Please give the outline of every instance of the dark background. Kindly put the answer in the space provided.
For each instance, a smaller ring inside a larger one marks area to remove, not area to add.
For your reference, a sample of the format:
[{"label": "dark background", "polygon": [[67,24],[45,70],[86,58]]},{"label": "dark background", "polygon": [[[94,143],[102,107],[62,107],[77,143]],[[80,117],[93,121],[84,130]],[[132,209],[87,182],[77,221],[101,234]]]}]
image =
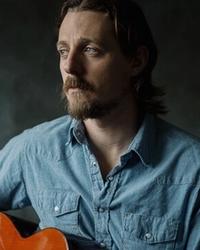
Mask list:
[{"label": "dark background", "polygon": [[[26,128],[31,127],[41,122],[52,119],[64,113],[63,103],[60,101],[61,79],[58,67],[58,56],[55,48],[56,38],[56,20],[62,0],[0,0],[0,148],[12,137]],[[164,118],[193,134],[200,136],[200,86],[199,82],[200,52],[200,34],[199,30],[200,20],[199,9],[200,11],[200,4],[199,0],[137,0],[143,8],[152,29],[159,51],[159,60],[153,74],[155,83],[165,87],[167,94],[165,100],[170,112]]]}]

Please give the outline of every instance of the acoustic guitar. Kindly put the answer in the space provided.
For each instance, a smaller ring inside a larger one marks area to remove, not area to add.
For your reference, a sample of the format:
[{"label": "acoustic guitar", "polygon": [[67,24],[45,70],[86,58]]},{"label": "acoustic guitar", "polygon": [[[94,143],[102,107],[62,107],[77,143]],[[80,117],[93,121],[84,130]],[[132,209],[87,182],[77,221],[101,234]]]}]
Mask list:
[{"label": "acoustic guitar", "polygon": [[[0,250],[97,250],[102,249],[96,242],[89,240],[83,238],[78,236],[73,235],[69,235],[65,236],[62,232],[54,228],[47,228],[40,231],[32,234],[25,237],[21,235],[16,228],[17,223],[19,229],[19,222],[14,224],[15,219],[11,219],[5,213],[0,213]],[[23,222],[22,224],[27,224]]]},{"label": "acoustic guitar", "polygon": [[50,228],[45,229],[38,232],[29,237],[25,238],[22,237],[15,227],[13,223],[8,217],[8,216],[2,213],[0,213],[0,250],[69,250],[69,247],[66,239],[64,235],[58,230]]}]

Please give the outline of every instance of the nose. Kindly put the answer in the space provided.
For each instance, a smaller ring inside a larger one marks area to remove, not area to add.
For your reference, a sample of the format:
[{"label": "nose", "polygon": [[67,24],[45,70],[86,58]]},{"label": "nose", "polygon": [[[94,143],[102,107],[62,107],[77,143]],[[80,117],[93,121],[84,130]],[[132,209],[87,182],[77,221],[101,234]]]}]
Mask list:
[{"label": "nose", "polygon": [[82,74],[83,72],[83,66],[81,60],[80,55],[77,55],[79,54],[73,52],[69,52],[68,56],[67,57],[63,62],[63,68],[66,73],[72,75],[77,75],[75,76]]}]

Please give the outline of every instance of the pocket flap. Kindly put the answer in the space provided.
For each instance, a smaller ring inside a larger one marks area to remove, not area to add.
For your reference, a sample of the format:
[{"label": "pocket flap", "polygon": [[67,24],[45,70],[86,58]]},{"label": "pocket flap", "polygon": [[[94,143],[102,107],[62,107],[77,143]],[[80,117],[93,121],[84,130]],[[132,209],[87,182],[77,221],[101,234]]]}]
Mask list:
[{"label": "pocket flap", "polygon": [[168,218],[162,217],[145,216],[143,215],[128,213],[127,215],[126,213],[125,224],[125,231],[127,231],[130,239],[135,237],[150,244],[173,241],[176,239],[178,230],[178,223],[176,220]]},{"label": "pocket flap", "polygon": [[64,214],[73,212],[78,210],[79,199],[80,197],[79,195],[70,190],[58,190],[52,189],[54,190],[44,190],[39,193],[39,205],[41,208],[46,210],[54,216],[60,216]]}]

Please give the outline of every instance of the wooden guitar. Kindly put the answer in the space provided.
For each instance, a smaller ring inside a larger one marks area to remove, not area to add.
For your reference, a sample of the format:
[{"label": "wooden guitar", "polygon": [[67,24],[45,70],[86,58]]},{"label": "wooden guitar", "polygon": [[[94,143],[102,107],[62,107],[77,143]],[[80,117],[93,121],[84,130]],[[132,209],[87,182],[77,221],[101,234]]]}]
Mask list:
[{"label": "wooden guitar", "polygon": [[25,238],[22,237],[15,227],[11,220],[5,214],[1,213],[0,214],[0,250],[69,250],[68,244],[66,239],[64,235],[58,230],[50,228],[41,231],[32,235],[32,236]]},{"label": "wooden guitar", "polygon": [[[96,250],[100,249],[99,245],[95,242],[73,235],[67,235],[67,237],[61,232],[57,229],[51,228],[44,229],[38,232],[34,233],[30,236],[23,237],[18,231],[12,220],[4,213],[0,213],[0,250]],[[18,227],[19,230],[19,224]]]}]

